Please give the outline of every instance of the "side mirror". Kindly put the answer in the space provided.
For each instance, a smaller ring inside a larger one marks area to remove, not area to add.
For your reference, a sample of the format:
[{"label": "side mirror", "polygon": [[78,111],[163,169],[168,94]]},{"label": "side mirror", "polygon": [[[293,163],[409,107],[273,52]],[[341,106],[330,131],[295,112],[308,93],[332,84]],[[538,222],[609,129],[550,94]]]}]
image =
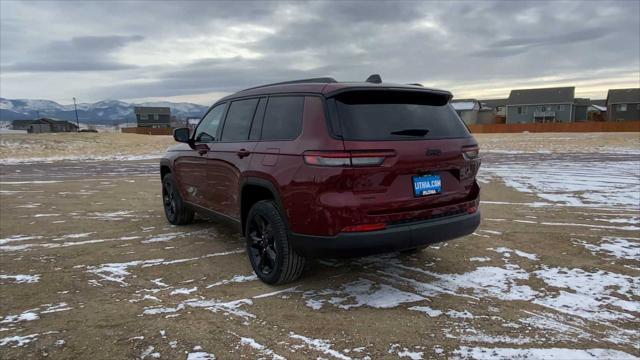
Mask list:
[{"label": "side mirror", "polygon": [[186,128],[176,128],[173,133],[174,140],[178,142],[185,143],[189,143],[190,141],[190,132],[189,128],[184,127]]}]

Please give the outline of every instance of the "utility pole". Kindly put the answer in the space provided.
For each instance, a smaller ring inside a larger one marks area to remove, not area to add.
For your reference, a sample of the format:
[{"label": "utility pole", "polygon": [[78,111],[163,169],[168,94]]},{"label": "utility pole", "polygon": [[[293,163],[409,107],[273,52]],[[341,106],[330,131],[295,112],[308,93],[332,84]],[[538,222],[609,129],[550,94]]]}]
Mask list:
[{"label": "utility pole", "polygon": [[76,98],[74,97],[73,97],[75,113],[76,120],[77,126],[77,132],[79,132],[79,122],[77,108],[76,102]]}]

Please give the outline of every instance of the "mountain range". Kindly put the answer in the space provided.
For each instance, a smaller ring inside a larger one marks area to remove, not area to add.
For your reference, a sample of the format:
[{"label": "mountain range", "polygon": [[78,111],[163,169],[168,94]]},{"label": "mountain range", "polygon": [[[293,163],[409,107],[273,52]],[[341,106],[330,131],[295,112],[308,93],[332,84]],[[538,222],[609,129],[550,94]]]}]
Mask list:
[{"label": "mountain range", "polygon": [[[136,104],[115,100],[106,100],[93,103],[81,103],[77,104],[79,122],[87,124],[101,124],[110,125],[135,122],[134,106],[170,107],[172,116],[174,116],[179,120],[183,120],[189,117],[201,117],[207,110],[206,106],[190,103],[176,103],[164,101],[156,102],[148,102]],[[10,99],[0,98],[0,121],[8,121],[46,117],[75,122],[76,118],[73,104],[69,105],[62,105],[56,102],[47,100],[21,99]]]}]

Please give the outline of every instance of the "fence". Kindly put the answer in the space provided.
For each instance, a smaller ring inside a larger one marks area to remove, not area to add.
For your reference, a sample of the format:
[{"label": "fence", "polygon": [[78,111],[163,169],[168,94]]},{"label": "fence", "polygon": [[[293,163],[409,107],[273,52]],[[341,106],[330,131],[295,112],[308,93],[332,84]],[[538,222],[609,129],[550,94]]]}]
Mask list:
[{"label": "fence", "polygon": [[561,123],[539,123],[517,124],[473,124],[468,126],[472,133],[505,133],[534,132],[640,132],[640,121],[603,122],[590,121],[588,122]]},{"label": "fence", "polygon": [[121,129],[122,133],[144,134],[147,135],[172,135],[173,133],[173,129],[171,128],[158,128],[138,127],[131,127],[127,128],[123,128]]}]

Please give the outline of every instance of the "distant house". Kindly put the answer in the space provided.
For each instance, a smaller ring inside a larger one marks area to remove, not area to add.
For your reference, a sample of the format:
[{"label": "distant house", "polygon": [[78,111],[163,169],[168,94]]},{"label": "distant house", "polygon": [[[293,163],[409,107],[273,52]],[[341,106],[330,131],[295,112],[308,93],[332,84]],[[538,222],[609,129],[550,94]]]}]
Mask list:
[{"label": "distant house", "polygon": [[575,87],[558,87],[556,88],[520,89],[511,91],[506,106],[506,123],[561,122],[566,122],[585,121],[587,118],[587,109],[590,104],[589,99],[575,98]]},{"label": "distant house", "polygon": [[134,107],[134,110],[137,122],[137,127],[167,128],[171,128],[171,112],[169,107]]},{"label": "distant house", "polygon": [[12,130],[25,130],[29,133],[45,133],[68,132],[74,132],[78,131],[77,125],[68,121],[52,119],[50,118],[39,118],[41,119],[29,120],[14,120],[12,123]]},{"label": "distant house", "polygon": [[606,118],[607,111],[606,104],[606,100],[602,99],[603,100],[591,100],[590,104],[587,110],[587,117],[588,121],[605,121],[607,117]]},{"label": "distant house", "polygon": [[499,116],[506,117],[506,107],[508,99],[494,99],[490,100],[480,100],[480,103],[484,106],[493,109],[496,116]]},{"label": "distant house", "polygon": [[574,121],[578,122],[581,121],[587,121],[588,119],[588,110],[591,105],[591,100],[587,98],[575,98],[574,109]]},{"label": "distant house", "polygon": [[474,124],[485,124],[494,122],[494,113],[492,108],[483,107],[483,106],[477,99],[460,99],[458,100],[453,100],[451,104],[460,117],[467,125]]},{"label": "distant house", "polygon": [[186,120],[186,124],[189,129],[194,130],[197,126],[201,119],[202,118],[196,117],[188,117]]},{"label": "distant house", "polygon": [[477,100],[473,99],[460,99],[451,101],[451,105],[462,120],[467,124],[477,124],[477,115],[480,109],[480,104]]},{"label": "distant house", "polygon": [[610,89],[608,92],[606,101],[607,113],[607,119],[610,121],[619,121],[640,120],[640,88],[631,88],[627,89]]}]

